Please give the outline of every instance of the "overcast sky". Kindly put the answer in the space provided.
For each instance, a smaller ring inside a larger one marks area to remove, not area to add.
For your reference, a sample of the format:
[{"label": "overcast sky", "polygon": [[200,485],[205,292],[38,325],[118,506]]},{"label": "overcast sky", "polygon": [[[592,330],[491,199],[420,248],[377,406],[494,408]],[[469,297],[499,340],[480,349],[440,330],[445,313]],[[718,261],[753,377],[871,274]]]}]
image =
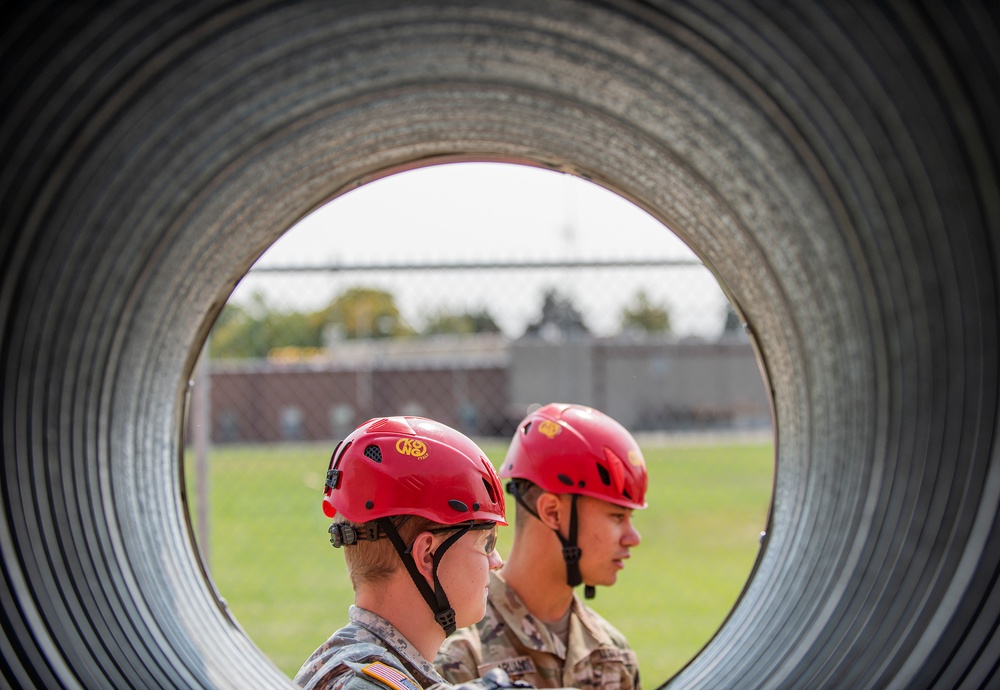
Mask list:
[{"label": "overcast sky", "polygon": [[[325,264],[390,264],[506,261],[531,262],[551,260],[694,259],[694,255],[675,235],[648,214],[617,195],[580,178],[546,170],[508,164],[464,163],[426,167],[378,180],[350,192],[319,209],[294,226],[263,255],[256,266],[313,266]],[[640,288],[671,308],[676,330],[699,333],[717,330],[723,305],[714,279],[705,280],[704,269],[683,269],[665,278],[662,269],[588,272],[552,269],[546,271],[466,274],[417,273],[339,274],[304,274],[293,277],[249,274],[232,297],[243,302],[252,291],[263,291],[271,303],[288,308],[313,309],[326,305],[338,292],[355,283],[391,289],[405,316],[414,322],[438,308],[487,308],[508,334],[515,336],[538,312],[542,291],[552,287],[571,297],[595,332],[609,333],[616,329],[621,306]]]}]

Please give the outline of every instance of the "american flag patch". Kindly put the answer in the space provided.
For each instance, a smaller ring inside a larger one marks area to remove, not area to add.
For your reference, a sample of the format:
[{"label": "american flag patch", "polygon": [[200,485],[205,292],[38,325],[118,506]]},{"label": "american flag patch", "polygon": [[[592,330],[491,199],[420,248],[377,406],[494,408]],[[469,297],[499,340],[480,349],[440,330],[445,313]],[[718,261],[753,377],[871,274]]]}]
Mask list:
[{"label": "american flag patch", "polygon": [[376,662],[365,666],[361,669],[365,674],[377,679],[394,690],[421,690],[420,686],[412,679],[395,669],[387,665],[380,662]]}]

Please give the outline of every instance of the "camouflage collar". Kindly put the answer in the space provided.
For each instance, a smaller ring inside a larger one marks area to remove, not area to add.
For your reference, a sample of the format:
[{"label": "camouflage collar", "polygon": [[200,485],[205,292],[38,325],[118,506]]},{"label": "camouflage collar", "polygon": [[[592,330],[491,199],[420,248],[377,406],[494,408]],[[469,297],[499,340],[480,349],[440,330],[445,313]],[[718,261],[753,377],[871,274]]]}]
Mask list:
[{"label": "camouflage collar", "polygon": [[423,679],[417,678],[424,686],[445,681],[437,672],[433,665],[422,657],[416,648],[388,621],[382,617],[366,609],[353,605],[349,609],[349,620],[355,625],[364,629],[379,639],[415,673],[424,676],[428,683],[424,683]]},{"label": "camouflage collar", "polygon": [[569,641],[569,648],[550,631],[549,627],[534,617],[514,591],[503,579],[501,571],[491,571],[490,602],[507,627],[526,648],[550,653],[565,661],[570,666],[579,661],[577,657],[581,650],[587,650],[616,644],[603,628],[596,613],[582,602],[574,592],[571,607]]}]

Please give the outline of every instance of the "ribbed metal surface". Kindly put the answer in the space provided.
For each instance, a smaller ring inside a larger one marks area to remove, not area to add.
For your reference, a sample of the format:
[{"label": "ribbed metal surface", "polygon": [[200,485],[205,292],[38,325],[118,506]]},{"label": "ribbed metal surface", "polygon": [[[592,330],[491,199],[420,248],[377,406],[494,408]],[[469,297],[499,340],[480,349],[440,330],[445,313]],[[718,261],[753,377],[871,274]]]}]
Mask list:
[{"label": "ribbed metal surface", "polygon": [[187,528],[178,457],[186,381],[211,321],[236,281],[279,233],[319,203],[366,180],[434,160],[488,159],[527,162],[585,175],[637,201],[685,237],[719,276],[748,319],[774,396],[779,452],[771,524],[754,576],[729,620],[699,657],[669,684],[671,688],[968,688],[997,686],[1000,558],[998,412],[1000,25],[996,3],[632,2],[260,2],[25,3],[0,34],[0,224],[0,367],[3,419],[0,531],[3,675],[13,687],[275,687],[288,683],[228,618],[201,571]]}]

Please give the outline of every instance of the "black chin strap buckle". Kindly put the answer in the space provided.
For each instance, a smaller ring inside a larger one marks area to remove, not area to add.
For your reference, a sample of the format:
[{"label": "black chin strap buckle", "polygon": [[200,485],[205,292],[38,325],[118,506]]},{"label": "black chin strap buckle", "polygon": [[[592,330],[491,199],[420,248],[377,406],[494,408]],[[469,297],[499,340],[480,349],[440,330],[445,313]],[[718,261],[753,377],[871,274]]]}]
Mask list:
[{"label": "black chin strap buckle", "polygon": [[445,610],[439,612],[434,615],[436,622],[445,630],[446,636],[449,636],[456,631],[456,614],[454,609],[449,607]]},{"label": "black chin strap buckle", "polygon": [[579,546],[574,545],[572,546],[564,546],[562,550],[563,558],[567,564],[574,564],[579,562],[582,552]]}]

